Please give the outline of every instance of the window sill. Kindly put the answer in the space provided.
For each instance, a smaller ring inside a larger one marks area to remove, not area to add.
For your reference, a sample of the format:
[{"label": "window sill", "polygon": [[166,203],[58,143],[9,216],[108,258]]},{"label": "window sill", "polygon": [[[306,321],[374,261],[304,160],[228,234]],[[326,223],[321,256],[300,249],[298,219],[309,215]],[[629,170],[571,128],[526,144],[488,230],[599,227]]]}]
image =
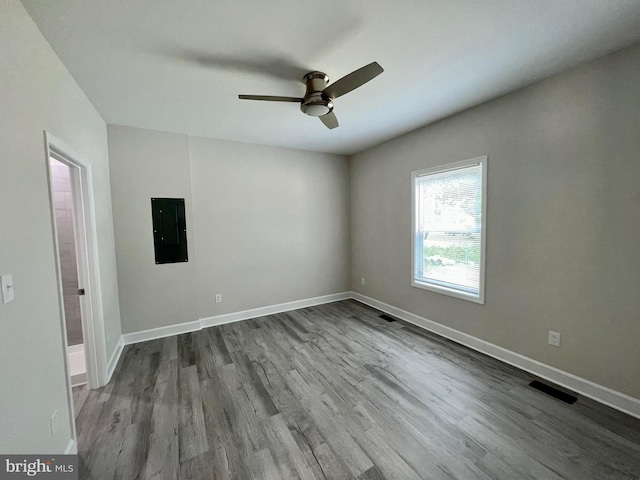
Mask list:
[{"label": "window sill", "polygon": [[479,294],[468,293],[463,291],[435,284],[423,282],[413,279],[411,283],[413,287],[422,289],[454,297],[460,299],[484,305],[485,304],[484,297],[484,292],[481,290]]}]

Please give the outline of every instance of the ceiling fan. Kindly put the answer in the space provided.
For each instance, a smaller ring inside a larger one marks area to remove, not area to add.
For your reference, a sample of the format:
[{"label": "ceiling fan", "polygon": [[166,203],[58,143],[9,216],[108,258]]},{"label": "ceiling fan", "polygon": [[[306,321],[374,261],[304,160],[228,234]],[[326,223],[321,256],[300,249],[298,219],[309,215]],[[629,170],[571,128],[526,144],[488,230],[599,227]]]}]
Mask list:
[{"label": "ceiling fan", "polygon": [[329,78],[325,73],[317,71],[308,72],[301,81],[307,86],[305,96],[301,98],[297,97],[251,95],[239,95],[239,99],[284,102],[301,103],[300,109],[304,113],[311,116],[319,117],[323,124],[330,129],[338,127],[338,121],[333,111],[334,106],[333,100],[365,84],[380,74],[384,71],[376,61],[345,76],[328,86]]}]

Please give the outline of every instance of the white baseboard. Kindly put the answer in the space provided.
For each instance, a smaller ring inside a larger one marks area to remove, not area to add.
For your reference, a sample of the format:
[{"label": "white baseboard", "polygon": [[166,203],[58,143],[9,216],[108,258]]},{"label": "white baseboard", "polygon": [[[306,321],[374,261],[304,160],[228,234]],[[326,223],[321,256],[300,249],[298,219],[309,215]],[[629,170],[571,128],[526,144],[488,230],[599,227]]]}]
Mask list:
[{"label": "white baseboard", "polygon": [[640,418],[640,400],[543,363],[452,328],[427,319],[393,306],[352,291],[351,298],[446,338],[547,380],[637,418]]},{"label": "white baseboard", "polygon": [[87,384],[87,374],[88,373],[84,372],[83,373],[79,373],[77,374],[71,375],[71,387],[75,387]]},{"label": "white baseboard", "polygon": [[132,333],[124,334],[122,337],[125,345],[137,343],[191,332],[201,330],[201,326],[199,321],[190,322],[151,329]]},{"label": "white baseboard", "polygon": [[70,439],[64,451],[64,455],[71,454],[77,454],[77,446],[76,442],[72,439]]},{"label": "white baseboard", "polygon": [[116,347],[112,353],[107,366],[106,384],[110,381],[122,353],[124,346],[124,340],[122,335],[118,341]]},{"label": "white baseboard", "polygon": [[209,317],[199,320],[203,328],[230,323],[253,318],[314,306],[334,302],[351,298],[351,292],[344,292],[342,293],[328,295],[263,307],[237,312]]},{"label": "white baseboard", "polygon": [[[249,319],[293,310],[352,298],[351,297],[351,292],[344,292],[333,294],[273,305],[237,312],[225,314],[204,318],[196,321],[141,331],[132,333],[124,334],[121,338],[123,345],[127,345],[171,336],[200,330],[208,327],[230,323]],[[113,368],[117,362],[116,358]],[[121,354],[122,348],[119,349]]]}]

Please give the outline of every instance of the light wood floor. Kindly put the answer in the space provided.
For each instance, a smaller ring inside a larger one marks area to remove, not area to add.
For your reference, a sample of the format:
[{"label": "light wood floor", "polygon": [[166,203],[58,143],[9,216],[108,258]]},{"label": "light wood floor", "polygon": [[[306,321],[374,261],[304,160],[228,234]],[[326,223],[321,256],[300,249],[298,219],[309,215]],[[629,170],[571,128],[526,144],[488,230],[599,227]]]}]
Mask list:
[{"label": "light wood floor", "polygon": [[390,323],[378,317],[378,312],[351,300],[211,328],[191,334],[127,346],[109,386],[97,390],[75,389],[81,479],[120,479],[395,479],[640,479],[640,421],[584,398],[570,406],[528,386],[532,376],[400,321]]}]

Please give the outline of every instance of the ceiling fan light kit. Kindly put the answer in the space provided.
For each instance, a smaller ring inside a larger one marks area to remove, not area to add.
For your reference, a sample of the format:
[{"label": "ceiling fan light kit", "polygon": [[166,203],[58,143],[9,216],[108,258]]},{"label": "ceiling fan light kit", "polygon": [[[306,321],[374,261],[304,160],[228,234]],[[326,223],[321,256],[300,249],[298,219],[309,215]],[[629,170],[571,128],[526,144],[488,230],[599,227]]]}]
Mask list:
[{"label": "ceiling fan light kit", "polygon": [[322,72],[314,71],[305,75],[302,80],[306,85],[306,93],[301,105],[301,111],[310,116],[320,117],[329,113],[333,110],[333,102],[328,96],[323,93],[329,81],[329,76]]},{"label": "ceiling fan light kit", "polygon": [[302,112],[310,116],[318,117],[327,128],[332,129],[339,126],[337,119],[333,111],[334,106],[333,100],[363,85],[384,71],[376,61],[349,74],[330,85],[328,75],[322,72],[316,71],[308,72],[301,81],[306,84],[306,92],[304,98],[292,97],[249,95],[239,95],[239,99],[253,100],[301,103],[300,108]]}]

